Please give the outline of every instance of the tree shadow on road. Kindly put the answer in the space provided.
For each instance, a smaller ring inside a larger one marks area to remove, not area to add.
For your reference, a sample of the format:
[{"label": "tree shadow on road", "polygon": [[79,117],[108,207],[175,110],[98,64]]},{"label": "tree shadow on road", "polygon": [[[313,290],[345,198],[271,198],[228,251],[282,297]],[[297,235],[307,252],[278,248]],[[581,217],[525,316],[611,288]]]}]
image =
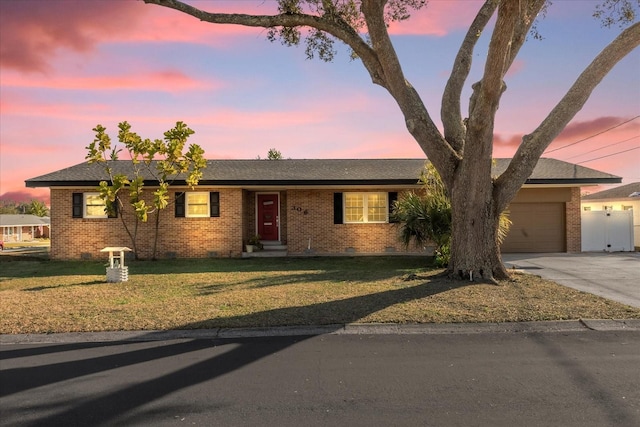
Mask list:
[{"label": "tree shadow on road", "polygon": [[[58,407],[66,408],[52,415],[44,415],[30,423],[26,421],[21,425],[100,425],[126,422],[136,409],[191,386],[213,380],[222,375],[230,373],[270,355],[288,348],[311,337],[298,336],[292,337],[171,341],[164,345],[147,348],[136,347],[134,343],[121,342],[108,344],[134,347],[131,351],[36,366],[8,368],[0,371],[0,397],[4,398],[22,392],[96,374],[105,374],[114,369],[156,361],[160,359],[180,356],[193,352],[222,345],[233,344],[230,350],[150,380],[130,385],[83,400],[72,399]],[[302,312],[307,324],[323,323],[337,312],[342,313],[343,323],[352,323],[370,314],[396,304],[427,297],[473,284],[469,282],[453,282],[434,276],[430,281],[420,281],[417,285],[341,300],[296,307],[278,309],[234,317],[243,324],[286,324],[287,319],[300,318]],[[29,357],[29,352],[21,348],[14,354],[13,350],[3,352],[4,365],[13,358]],[[78,344],[55,345],[56,351],[61,352],[77,350]],[[182,329],[207,328],[207,321],[186,325]],[[19,417],[20,413],[12,413],[12,409],[6,406],[3,411],[7,417]],[[33,351],[33,355],[40,354],[37,346]],[[105,346],[105,343],[96,343],[95,347]],[[31,414],[39,408],[30,407]],[[335,325],[336,331],[342,325]],[[139,339],[146,340],[143,334]]]}]

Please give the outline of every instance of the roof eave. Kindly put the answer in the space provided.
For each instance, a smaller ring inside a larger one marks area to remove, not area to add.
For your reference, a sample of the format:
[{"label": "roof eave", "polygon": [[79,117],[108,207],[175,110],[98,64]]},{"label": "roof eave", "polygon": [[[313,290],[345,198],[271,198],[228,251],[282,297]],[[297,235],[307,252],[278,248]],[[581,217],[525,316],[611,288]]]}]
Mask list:
[{"label": "roof eave", "polygon": [[560,179],[528,179],[525,183],[525,185],[541,184],[550,185],[589,185],[612,184],[621,183],[622,179],[621,177],[608,177],[606,178],[582,178]]},{"label": "roof eave", "polygon": [[[267,186],[308,186],[312,187],[333,185],[340,186],[348,185],[352,186],[363,185],[369,186],[376,185],[384,185],[413,186],[418,184],[418,179],[385,179],[363,180],[348,180],[338,179],[336,180],[203,180],[199,181],[199,186],[233,186],[238,187]],[[48,187],[99,187],[99,181],[26,181],[27,188]],[[187,186],[186,181],[173,181],[172,186]],[[145,181],[145,186],[156,186],[160,183],[156,181]]]}]

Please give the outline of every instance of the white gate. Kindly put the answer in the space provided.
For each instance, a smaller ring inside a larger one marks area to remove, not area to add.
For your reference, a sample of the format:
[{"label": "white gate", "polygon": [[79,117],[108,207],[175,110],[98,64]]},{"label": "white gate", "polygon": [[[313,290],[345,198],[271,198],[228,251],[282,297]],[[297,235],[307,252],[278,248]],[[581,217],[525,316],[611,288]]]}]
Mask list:
[{"label": "white gate", "polygon": [[619,211],[614,211],[604,210],[602,211],[583,211],[581,218],[581,232],[582,252],[604,251],[611,252],[630,251],[634,250],[633,210]]}]

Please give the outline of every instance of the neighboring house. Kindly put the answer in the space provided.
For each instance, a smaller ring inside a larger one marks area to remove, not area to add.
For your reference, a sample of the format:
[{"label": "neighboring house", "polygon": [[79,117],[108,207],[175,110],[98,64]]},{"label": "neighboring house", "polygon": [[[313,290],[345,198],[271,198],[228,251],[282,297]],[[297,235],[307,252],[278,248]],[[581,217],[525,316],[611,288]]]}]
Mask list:
[{"label": "neighboring house", "polygon": [[[415,248],[405,249],[399,241],[397,226],[389,222],[389,211],[399,193],[420,188],[418,178],[424,167],[425,159],[365,159],[359,160],[209,160],[198,186],[191,191],[179,178],[170,188],[171,206],[161,213],[161,231],[158,244],[158,257],[240,257],[248,240],[258,233],[267,248],[276,248],[287,255],[333,255],[386,254],[416,252]],[[513,227],[503,247],[504,251],[531,252],[580,252],[580,186],[619,183],[619,177],[554,159],[542,159],[510,207]],[[27,180],[27,187],[49,187],[51,191],[51,258],[70,259],[100,257],[100,249],[107,246],[129,246],[130,241],[123,228],[120,218],[108,218],[97,192],[99,181],[107,179],[103,165],[84,163]],[[150,257],[153,238],[153,220],[139,226],[137,247],[141,258]],[[114,166],[114,172],[132,176],[131,161],[119,161]],[[498,159],[495,163],[495,174],[501,173],[507,166],[509,159]],[[148,179],[148,187],[158,184]]]},{"label": "neighboring house", "polygon": [[9,214],[0,214],[0,228],[2,232],[2,236],[1,240],[5,243],[30,241],[39,238],[48,238],[50,235],[50,217],[40,217],[33,215]]},{"label": "neighboring house", "polygon": [[582,197],[581,204],[583,214],[587,212],[600,211],[632,211],[632,221],[633,245],[636,250],[640,250],[640,182],[635,182],[610,189],[587,195]]}]

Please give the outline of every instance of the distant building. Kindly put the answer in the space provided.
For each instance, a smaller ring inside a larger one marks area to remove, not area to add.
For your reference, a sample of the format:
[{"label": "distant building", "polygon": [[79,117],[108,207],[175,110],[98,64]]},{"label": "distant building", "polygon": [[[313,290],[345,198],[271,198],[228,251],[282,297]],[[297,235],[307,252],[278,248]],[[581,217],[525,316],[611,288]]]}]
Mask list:
[{"label": "distant building", "polygon": [[50,238],[50,217],[39,217],[34,215],[10,214],[0,214],[0,228],[2,232],[2,236],[1,240],[6,243],[9,242],[21,242],[30,241],[39,238]]}]

